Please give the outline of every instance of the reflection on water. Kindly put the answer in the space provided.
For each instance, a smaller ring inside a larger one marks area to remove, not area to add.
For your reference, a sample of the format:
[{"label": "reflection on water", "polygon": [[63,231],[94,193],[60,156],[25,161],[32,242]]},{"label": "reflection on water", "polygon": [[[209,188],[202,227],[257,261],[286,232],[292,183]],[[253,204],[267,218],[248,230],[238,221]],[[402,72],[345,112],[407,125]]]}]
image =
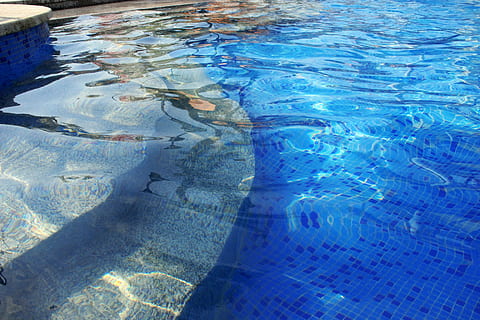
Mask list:
[{"label": "reflection on water", "polygon": [[190,293],[213,266],[230,231],[240,204],[248,189],[254,166],[247,118],[242,108],[205,74],[198,61],[192,60],[185,44],[189,26],[179,26],[189,8],[179,8],[98,16],[85,16],[52,28],[52,45],[58,53],[40,69],[36,70],[34,79],[24,79],[12,91],[12,98],[3,97],[0,115],[3,141],[0,160],[2,240],[0,246],[1,279],[4,284],[0,307],[3,319],[84,319],[89,316],[98,319],[171,319],[179,314]]},{"label": "reflection on water", "polygon": [[240,208],[236,223],[215,267],[196,289],[183,310],[180,319],[402,319],[475,319],[480,313],[478,295],[479,265],[477,261],[480,239],[480,226],[478,222],[479,192],[475,185],[478,175],[478,67],[478,18],[472,1],[453,1],[446,10],[444,3],[401,1],[287,1],[291,5],[316,7],[299,19],[283,14],[237,41],[227,32],[216,37],[202,37],[198,56],[214,55],[214,62],[207,65],[208,73],[222,85],[229,96],[238,98],[253,123],[251,133],[255,154],[255,174],[249,194]]},{"label": "reflection on water", "polygon": [[161,138],[139,136],[130,134],[120,134],[106,135],[90,133],[75,125],[69,124],[59,124],[55,117],[47,117],[35,116],[28,114],[18,114],[2,112],[0,110],[0,124],[18,126],[31,129],[38,129],[50,132],[58,132],[67,135],[85,138],[118,141],[139,141],[161,139]]},{"label": "reflection on water", "polygon": [[7,282],[0,297],[0,317],[6,319],[222,319],[371,318],[448,318],[445,312],[463,298],[458,315],[472,315],[478,279],[476,259],[480,229],[476,213],[478,206],[478,69],[478,28],[467,1],[455,1],[452,11],[419,1],[289,1],[213,1],[194,6],[80,17],[52,28],[52,45],[58,54],[1,100],[0,200],[0,283]]}]

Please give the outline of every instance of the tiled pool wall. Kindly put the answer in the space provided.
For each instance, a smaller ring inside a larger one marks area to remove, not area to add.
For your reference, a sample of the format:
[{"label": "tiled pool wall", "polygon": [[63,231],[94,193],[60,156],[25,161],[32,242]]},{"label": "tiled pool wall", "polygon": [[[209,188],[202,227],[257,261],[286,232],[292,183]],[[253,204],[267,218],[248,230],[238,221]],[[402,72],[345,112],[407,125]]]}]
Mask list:
[{"label": "tiled pool wall", "polygon": [[16,4],[5,4],[0,1],[0,91],[8,90],[14,84],[29,74],[43,61],[50,58],[53,51],[51,46],[48,45],[49,33],[48,22],[52,14],[51,8],[40,6]]},{"label": "tiled pool wall", "polygon": [[52,51],[50,46],[48,46],[49,32],[48,24],[45,22],[36,26],[23,30],[9,34],[0,37],[0,73],[2,76],[0,79],[0,90],[8,87],[16,81],[20,79],[30,72],[50,55]]}]

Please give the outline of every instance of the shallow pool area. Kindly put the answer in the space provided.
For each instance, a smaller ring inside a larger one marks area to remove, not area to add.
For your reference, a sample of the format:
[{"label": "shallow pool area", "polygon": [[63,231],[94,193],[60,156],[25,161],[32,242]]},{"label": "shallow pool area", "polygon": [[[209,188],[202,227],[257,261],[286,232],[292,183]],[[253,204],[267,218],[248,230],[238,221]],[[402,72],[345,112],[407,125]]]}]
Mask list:
[{"label": "shallow pool area", "polygon": [[218,1],[108,14],[84,15],[50,25],[52,57],[13,86],[0,91],[0,232],[0,281],[0,319],[363,319],[480,319],[480,34],[479,30],[480,6],[476,1],[396,1],[309,1],[287,0],[283,1]]}]

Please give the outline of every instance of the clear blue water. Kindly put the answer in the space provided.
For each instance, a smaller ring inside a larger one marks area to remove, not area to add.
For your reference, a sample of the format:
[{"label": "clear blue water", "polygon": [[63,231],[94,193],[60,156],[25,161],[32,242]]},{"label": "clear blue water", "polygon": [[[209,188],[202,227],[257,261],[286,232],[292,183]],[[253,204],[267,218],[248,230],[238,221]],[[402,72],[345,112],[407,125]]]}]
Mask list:
[{"label": "clear blue water", "polygon": [[4,276],[13,278],[1,307],[11,319],[24,318],[35,309],[36,319],[116,318],[143,319],[480,319],[480,160],[480,59],[479,4],[474,1],[424,1],[298,1],[210,2],[194,7],[181,7],[99,16],[84,16],[52,28],[52,46],[59,52],[38,73],[4,97],[2,134],[10,141],[1,148],[5,221],[17,221],[2,231],[11,248],[3,253]]}]

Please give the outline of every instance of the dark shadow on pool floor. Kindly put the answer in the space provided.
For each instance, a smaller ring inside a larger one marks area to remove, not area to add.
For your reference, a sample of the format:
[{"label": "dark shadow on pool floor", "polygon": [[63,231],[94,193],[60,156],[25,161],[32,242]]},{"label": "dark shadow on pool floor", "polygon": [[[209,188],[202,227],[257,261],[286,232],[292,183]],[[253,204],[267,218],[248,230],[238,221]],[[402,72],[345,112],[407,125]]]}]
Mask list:
[{"label": "dark shadow on pool floor", "polygon": [[[66,301],[72,294],[90,284],[123,262],[114,256],[128,256],[142,244],[135,240],[135,235],[144,231],[146,225],[153,222],[151,217],[146,216],[133,205],[126,203],[122,203],[122,199],[109,199],[89,212],[82,215],[30,250],[6,265],[4,273],[8,280],[8,285],[3,289],[1,305],[4,315],[10,298],[20,309],[19,317],[23,319],[47,319],[54,310],[54,306],[60,305]],[[131,173],[118,179],[118,183],[130,183]],[[114,228],[122,224],[122,229]]]},{"label": "dark shadow on pool floor", "polygon": [[[202,185],[202,161],[207,161],[216,168],[208,174],[219,176],[218,170],[225,170],[224,166],[228,167],[229,173],[218,179],[222,188],[231,184],[236,186],[248,169],[247,165],[242,163],[243,169],[230,170],[234,160],[244,153],[242,145],[229,144],[228,148],[231,162],[214,155],[221,150],[202,140],[198,142],[185,139],[178,148],[168,148],[170,141],[146,141],[148,154],[142,164],[113,180],[113,192],[102,204],[83,214],[37,245],[5,265],[3,275],[8,279],[8,285],[0,287],[0,319],[10,320],[14,319],[35,320],[48,319],[74,296],[114,270],[126,271],[130,274],[154,272],[164,272],[163,265],[178,265],[182,268],[172,268],[172,276],[194,284],[199,282],[212,267],[228,234],[227,225],[231,226],[232,216],[223,221],[218,216],[231,211],[236,214],[241,201],[240,193],[230,200],[217,203],[192,203],[179,198],[175,201],[159,194],[173,195],[172,183],[177,183],[178,191],[195,190],[197,184]],[[142,265],[136,263],[139,250],[144,248],[147,242],[155,257],[142,257],[150,260]],[[159,167],[159,162],[165,169],[176,165],[182,174],[169,172],[166,179],[159,179],[157,175],[166,176]]]}]

